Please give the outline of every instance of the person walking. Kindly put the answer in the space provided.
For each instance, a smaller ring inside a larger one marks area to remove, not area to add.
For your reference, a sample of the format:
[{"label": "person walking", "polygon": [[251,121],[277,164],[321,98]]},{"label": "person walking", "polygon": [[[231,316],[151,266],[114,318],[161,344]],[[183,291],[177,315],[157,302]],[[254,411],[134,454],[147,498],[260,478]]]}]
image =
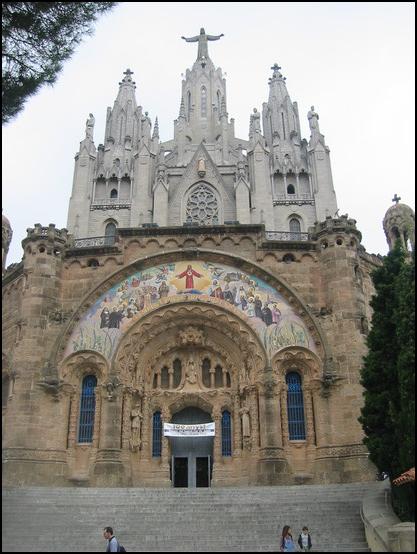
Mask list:
[{"label": "person walking", "polygon": [[312,546],[311,536],[310,536],[309,532],[308,527],[304,526],[298,538],[298,543],[300,547],[301,551],[307,552],[311,550]]},{"label": "person walking", "polygon": [[104,528],[103,536],[107,541],[107,545],[106,552],[126,552],[125,548],[119,543],[118,539],[114,536],[113,532],[113,528],[108,526]]},{"label": "person walking", "polygon": [[295,544],[292,537],[291,530],[290,526],[286,525],[283,528],[281,539],[280,550],[284,552],[295,552],[296,550]]}]

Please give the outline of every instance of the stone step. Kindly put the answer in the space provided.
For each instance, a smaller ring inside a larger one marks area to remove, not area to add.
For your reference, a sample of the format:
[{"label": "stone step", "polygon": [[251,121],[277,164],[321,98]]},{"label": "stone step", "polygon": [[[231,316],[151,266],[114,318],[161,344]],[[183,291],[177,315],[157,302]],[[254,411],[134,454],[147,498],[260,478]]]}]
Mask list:
[{"label": "stone step", "polygon": [[102,551],[106,546],[101,532],[105,525],[112,525],[128,551],[147,552],[270,552],[279,550],[279,537],[284,524],[291,525],[295,536],[306,523],[311,530],[314,549],[326,552],[368,552],[359,511],[363,495],[374,487],[374,483],[343,485],[301,485],[282,487],[266,487],[199,489],[89,488],[81,487],[53,489],[40,487],[20,488],[4,488],[3,493],[3,552],[71,552]]}]

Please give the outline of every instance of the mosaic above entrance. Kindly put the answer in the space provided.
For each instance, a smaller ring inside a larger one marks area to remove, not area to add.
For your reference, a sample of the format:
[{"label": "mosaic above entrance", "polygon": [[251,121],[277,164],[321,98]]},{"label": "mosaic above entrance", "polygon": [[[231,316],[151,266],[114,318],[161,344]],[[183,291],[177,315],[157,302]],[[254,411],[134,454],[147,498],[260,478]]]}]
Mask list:
[{"label": "mosaic above entrance", "polygon": [[305,347],[315,352],[314,341],[301,318],[295,314],[292,308],[280,293],[261,279],[230,266],[209,262],[193,261],[185,262],[181,261],[157,266],[136,272],[111,288],[96,301],[83,316],[73,331],[66,348],[65,357],[77,351],[86,349],[96,351],[111,359],[122,337],[130,327],[149,311],[161,305],[189,299],[215,303],[238,312],[258,334],[270,358],[279,350],[285,347],[296,345]]}]

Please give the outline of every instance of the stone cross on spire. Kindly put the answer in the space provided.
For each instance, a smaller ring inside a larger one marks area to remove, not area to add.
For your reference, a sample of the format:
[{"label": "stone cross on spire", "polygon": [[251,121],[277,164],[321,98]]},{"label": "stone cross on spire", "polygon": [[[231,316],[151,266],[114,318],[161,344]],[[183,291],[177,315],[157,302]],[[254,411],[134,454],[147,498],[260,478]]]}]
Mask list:
[{"label": "stone cross on spire", "polygon": [[398,197],[396,193],[395,192],[394,198],[392,199],[393,203],[394,201],[397,205],[401,199],[401,197]]},{"label": "stone cross on spire", "polygon": [[133,73],[128,67],[124,73],[122,74],[126,76],[123,78],[121,83],[118,84],[120,85],[124,83],[130,83],[134,85],[135,85],[135,82],[132,81],[132,77]]},{"label": "stone cross on spire", "polygon": [[204,28],[200,28],[200,35],[188,38],[182,36],[181,38],[187,42],[198,42],[198,53],[197,60],[204,60],[209,58],[208,53],[208,48],[207,41],[213,41],[218,40],[225,35],[224,34],[216,35],[217,36],[211,35],[206,35]]}]

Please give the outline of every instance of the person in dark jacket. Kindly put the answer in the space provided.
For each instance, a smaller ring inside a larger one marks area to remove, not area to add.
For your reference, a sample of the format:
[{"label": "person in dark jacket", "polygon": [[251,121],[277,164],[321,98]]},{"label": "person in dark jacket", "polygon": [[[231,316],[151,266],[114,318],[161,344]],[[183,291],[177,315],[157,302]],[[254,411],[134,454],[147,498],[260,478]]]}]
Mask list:
[{"label": "person in dark jacket", "polygon": [[304,526],[298,538],[298,543],[300,547],[301,551],[310,551],[312,547],[312,543],[310,534],[309,533],[308,527]]}]

